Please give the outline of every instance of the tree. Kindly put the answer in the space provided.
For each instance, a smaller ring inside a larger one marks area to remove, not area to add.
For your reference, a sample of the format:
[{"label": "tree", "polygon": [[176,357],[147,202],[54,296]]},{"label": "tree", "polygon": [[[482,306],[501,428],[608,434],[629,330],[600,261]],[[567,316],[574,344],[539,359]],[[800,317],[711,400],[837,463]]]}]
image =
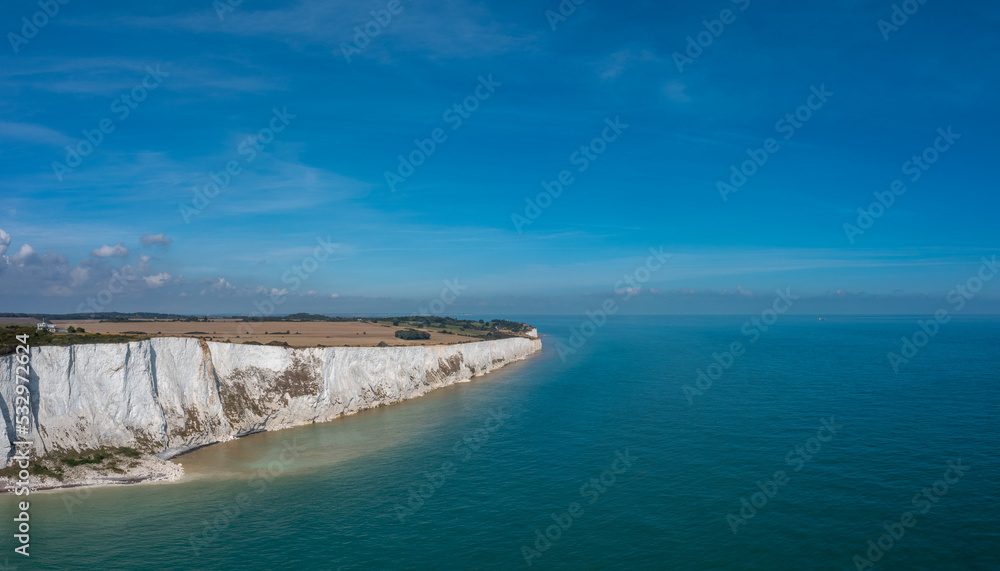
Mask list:
[{"label": "tree", "polygon": [[430,339],[430,334],[426,332],[413,329],[397,330],[394,335],[397,338],[405,340],[421,340]]}]

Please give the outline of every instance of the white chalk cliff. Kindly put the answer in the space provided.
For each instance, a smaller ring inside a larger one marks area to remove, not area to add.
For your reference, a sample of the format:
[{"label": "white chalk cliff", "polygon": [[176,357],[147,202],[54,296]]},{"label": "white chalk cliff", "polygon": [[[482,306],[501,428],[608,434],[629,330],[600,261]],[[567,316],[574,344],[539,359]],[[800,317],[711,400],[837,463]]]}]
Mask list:
[{"label": "white chalk cliff", "polygon": [[[393,347],[292,348],[208,342],[191,338],[157,338],[133,343],[32,347],[30,386],[32,409],[31,441],[39,454],[122,446],[166,458],[193,448],[261,430],[273,430],[322,421],[357,411],[416,397],[431,390],[482,375],[541,349],[541,340],[521,337],[452,345]],[[0,357],[0,412],[5,427],[0,433],[0,467],[7,466],[13,454],[16,374],[14,355]]]}]

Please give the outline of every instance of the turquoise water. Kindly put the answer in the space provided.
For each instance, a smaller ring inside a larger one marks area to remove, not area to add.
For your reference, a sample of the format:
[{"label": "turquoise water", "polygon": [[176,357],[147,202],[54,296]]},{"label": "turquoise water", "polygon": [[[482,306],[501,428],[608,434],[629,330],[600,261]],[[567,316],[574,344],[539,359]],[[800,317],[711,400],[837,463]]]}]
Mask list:
[{"label": "turquoise water", "polygon": [[[529,318],[547,336],[543,353],[470,383],[443,389],[414,401],[362,413],[331,423],[254,436],[205,449],[181,458],[192,478],[183,482],[32,495],[31,561],[15,555],[5,530],[2,555],[19,569],[518,569],[588,569],[870,569],[858,560],[889,528],[900,537],[883,537],[876,569],[1000,569],[1000,463],[998,459],[1000,320],[952,320],[896,374],[885,357],[917,328],[913,318],[782,317],[753,343],[741,333],[742,317],[614,317],[563,362],[555,349],[580,318]],[[744,343],[743,351],[718,378],[689,400],[683,391],[736,340]],[[14,497],[0,498],[7,522]],[[913,499],[927,487],[930,499]],[[962,467],[946,474],[949,461]]]}]

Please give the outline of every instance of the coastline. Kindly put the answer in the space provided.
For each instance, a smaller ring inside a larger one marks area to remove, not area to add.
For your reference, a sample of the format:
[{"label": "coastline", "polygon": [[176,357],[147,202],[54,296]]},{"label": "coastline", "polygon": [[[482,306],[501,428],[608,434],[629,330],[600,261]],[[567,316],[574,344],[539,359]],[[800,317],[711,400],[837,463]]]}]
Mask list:
[{"label": "coastline", "polygon": [[[398,403],[456,383],[466,382],[540,351],[541,342],[536,336],[450,345],[410,347],[284,348],[247,346],[177,338],[128,343],[123,354],[101,368],[116,372],[126,368],[144,354],[141,344],[153,355],[146,375],[120,376],[126,389],[118,400],[95,384],[82,397],[79,379],[68,372],[66,392],[75,392],[82,401],[99,394],[98,402],[42,401],[39,423],[31,435],[51,453],[30,459],[36,473],[30,473],[30,492],[158,482],[178,482],[185,476],[181,463],[173,460],[197,449],[257,433],[331,421],[363,410]],[[120,400],[141,402],[144,395],[130,389],[152,386],[155,404],[165,431],[152,446],[142,423],[150,420],[141,405],[92,422],[71,434],[61,416],[68,406],[92,410]],[[179,372],[164,358],[166,344],[177,345],[179,361],[189,366]],[[20,480],[16,476],[0,475],[0,494],[14,493]],[[59,358],[73,365],[80,357],[72,354],[37,360],[43,368]],[[193,378],[200,371],[203,383],[169,386],[175,380]],[[169,397],[179,398],[180,415],[170,416]],[[81,451],[70,461],[51,450]],[[204,387],[213,385],[219,394],[206,397]],[[107,350],[107,345],[91,349],[84,348],[81,352]],[[64,433],[63,439],[40,436]],[[87,363],[101,361],[90,356],[83,359]],[[17,464],[8,456],[8,470]],[[9,386],[0,385],[0,393],[7,393]],[[73,349],[40,347],[48,351]],[[100,369],[90,376],[102,379]],[[239,411],[225,405],[241,404]],[[0,359],[0,383],[4,380]],[[99,439],[92,438],[94,432],[102,433]],[[248,375],[248,360],[254,374]],[[280,394],[269,389],[278,385]],[[2,394],[6,403],[14,400]]]},{"label": "coastline", "polygon": [[[109,475],[104,471],[82,466],[70,468],[63,480],[51,477],[31,475],[33,485],[29,486],[31,494],[46,491],[55,491],[86,487],[101,487],[131,485],[157,482],[164,483],[181,481],[184,476],[184,469],[181,464],[167,460],[162,460],[151,455],[137,459],[138,466],[123,468],[123,474]],[[14,494],[16,479],[9,477],[0,477],[0,495]]]}]

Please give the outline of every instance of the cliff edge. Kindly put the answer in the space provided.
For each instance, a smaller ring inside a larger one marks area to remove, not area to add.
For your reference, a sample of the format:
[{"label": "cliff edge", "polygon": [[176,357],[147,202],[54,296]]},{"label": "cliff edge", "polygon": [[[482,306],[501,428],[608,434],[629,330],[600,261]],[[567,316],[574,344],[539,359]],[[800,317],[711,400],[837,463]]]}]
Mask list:
[{"label": "cliff edge", "polygon": [[[455,345],[393,347],[291,348],[209,342],[193,338],[156,338],[132,343],[32,347],[29,383],[32,423],[27,436],[15,434],[16,363],[13,354],[0,358],[0,412],[4,425],[0,435],[0,466],[11,466],[17,439],[32,441],[35,457],[68,457],[71,466],[82,465],[119,450],[165,459],[198,447],[263,430],[274,430],[315,422],[324,422],[346,414],[419,396],[433,389],[464,381],[524,358],[541,349],[540,339],[520,337]],[[132,481],[122,466],[114,465],[114,470]]]}]

